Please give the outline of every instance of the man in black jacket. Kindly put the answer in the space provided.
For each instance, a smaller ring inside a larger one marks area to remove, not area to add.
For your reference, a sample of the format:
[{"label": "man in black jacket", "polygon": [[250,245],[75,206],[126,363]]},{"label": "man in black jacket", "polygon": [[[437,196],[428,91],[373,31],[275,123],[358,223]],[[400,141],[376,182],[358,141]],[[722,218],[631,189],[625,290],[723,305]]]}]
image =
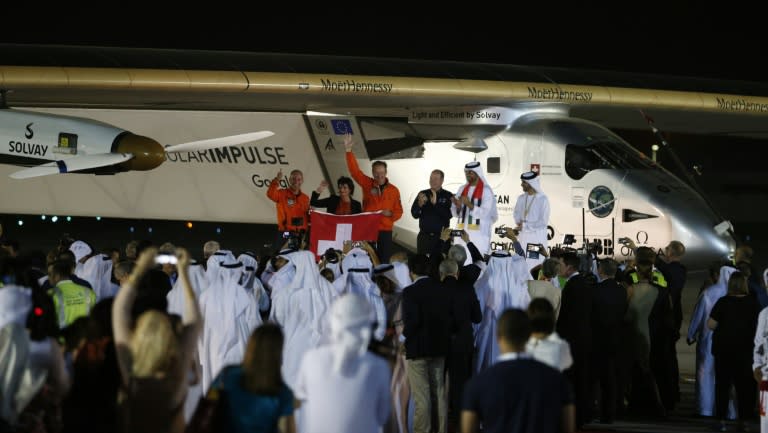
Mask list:
[{"label": "man in black jacket", "polygon": [[420,254],[426,254],[430,252],[433,246],[438,240],[443,229],[449,226],[452,216],[451,209],[452,203],[451,199],[453,194],[446,190],[442,189],[444,174],[441,170],[433,170],[429,180],[430,188],[419,192],[411,207],[411,213],[412,217],[419,220],[419,232],[417,236],[417,252]]},{"label": "man in black jacket", "polygon": [[593,370],[595,374],[595,378],[600,385],[600,403],[601,412],[600,419],[602,423],[612,423],[616,413],[617,377],[617,366],[616,362],[617,354],[621,346],[621,330],[627,307],[627,290],[615,280],[618,265],[614,259],[603,259],[598,266],[598,272],[601,282],[596,285],[592,310],[593,352]]},{"label": "man in black jacket", "polygon": [[447,409],[445,398],[445,361],[450,349],[451,333],[455,329],[452,298],[446,292],[440,282],[428,276],[430,266],[428,258],[424,255],[416,255],[409,259],[409,269],[414,283],[404,289],[402,302],[407,369],[408,378],[415,403],[414,423],[414,433],[431,433],[432,400],[437,401],[439,433],[446,433]]},{"label": "man in black jacket", "polygon": [[592,337],[591,317],[594,294],[594,287],[590,279],[579,273],[580,259],[575,253],[567,253],[562,255],[561,276],[567,278],[562,292],[560,313],[557,321],[556,332],[570,344],[573,360],[573,366],[565,372],[574,388],[576,411],[576,423],[577,429],[590,420],[592,402],[591,395],[591,377],[590,373],[591,365]]},{"label": "man in black jacket", "polygon": [[449,258],[442,261],[439,266],[440,279],[446,295],[452,299],[455,327],[447,363],[449,378],[449,419],[453,425],[457,425],[461,408],[461,400],[465,383],[470,379],[472,372],[472,361],[474,349],[474,334],[472,324],[481,323],[482,315],[479,302],[472,284],[468,284],[459,279],[459,266],[455,261]]}]

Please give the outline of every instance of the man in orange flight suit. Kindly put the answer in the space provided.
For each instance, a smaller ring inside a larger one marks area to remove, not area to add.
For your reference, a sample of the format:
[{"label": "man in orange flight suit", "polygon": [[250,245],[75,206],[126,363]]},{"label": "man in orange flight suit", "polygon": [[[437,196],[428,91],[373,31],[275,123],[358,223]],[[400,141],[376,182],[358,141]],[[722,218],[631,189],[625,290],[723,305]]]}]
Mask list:
[{"label": "man in orange flight suit", "polygon": [[[293,232],[293,235],[303,235],[307,232],[308,222],[309,197],[300,190],[303,183],[303,173],[299,170],[292,170],[289,177],[289,188],[280,188],[280,179],[283,177],[281,169],[272,181],[267,192],[268,198],[276,203],[277,214],[278,236],[277,248],[281,248],[283,244],[286,240],[284,236],[286,232]],[[298,248],[298,244],[293,246]]]},{"label": "man in orange flight suit", "polygon": [[352,149],[354,143],[351,134],[346,134],[344,141],[346,152],[346,162],[352,178],[360,185],[363,196],[363,212],[375,212],[380,211],[382,215],[380,222],[376,251],[381,263],[388,263],[392,252],[392,233],[393,225],[402,215],[403,211],[398,188],[388,183],[386,162],[380,161],[373,161],[372,166],[373,177],[366,176],[360,169]]}]

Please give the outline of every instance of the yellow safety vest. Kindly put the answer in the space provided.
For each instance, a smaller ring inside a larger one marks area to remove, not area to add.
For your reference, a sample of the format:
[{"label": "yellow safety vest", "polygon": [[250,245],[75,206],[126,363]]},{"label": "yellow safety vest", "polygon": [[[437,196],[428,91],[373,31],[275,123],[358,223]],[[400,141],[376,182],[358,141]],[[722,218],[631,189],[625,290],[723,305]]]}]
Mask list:
[{"label": "yellow safety vest", "polygon": [[64,280],[59,282],[56,286],[47,292],[53,299],[54,305],[56,309],[59,327],[63,329],[80,317],[88,316],[91,309],[96,303],[96,296],[93,290],[75,283],[70,280]]},{"label": "yellow safety vest", "polygon": [[[652,276],[651,283],[658,286],[666,288],[667,287],[667,283],[663,275],[660,271],[653,271]],[[633,283],[639,283],[639,278],[636,272],[629,273]]]}]

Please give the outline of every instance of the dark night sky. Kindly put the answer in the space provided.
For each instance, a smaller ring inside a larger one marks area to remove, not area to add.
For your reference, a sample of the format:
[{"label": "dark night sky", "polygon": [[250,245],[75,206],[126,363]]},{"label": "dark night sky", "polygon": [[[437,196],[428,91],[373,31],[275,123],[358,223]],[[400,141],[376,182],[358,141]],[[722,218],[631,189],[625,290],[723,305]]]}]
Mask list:
[{"label": "dark night sky", "polygon": [[768,79],[761,65],[767,51],[761,23],[751,23],[764,15],[745,9],[726,9],[722,4],[710,11],[684,5],[656,7],[651,3],[620,2],[614,9],[583,6],[566,8],[553,4],[527,9],[515,3],[455,3],[460,6],[447,14],[443,8],[427,13],[415,10],[429,5],[388,3],[384,5],[361,3],[349,6],[326,3],[295,5],[288,11],[269,11],[254,3],[243,3],[237,8],[200,3],[199,13],[192,5],[169,16],[162,15],[157,10],[136,6],[130,11],[117,10],[99,19],[89,15],[99,10],[68,4],[61,17],[49,11],[44,19],[34,25],[10,16],[4,19],[0,42],[114,46],[154,48],[203,49],[390,57],[568,67],[762,81]]}]

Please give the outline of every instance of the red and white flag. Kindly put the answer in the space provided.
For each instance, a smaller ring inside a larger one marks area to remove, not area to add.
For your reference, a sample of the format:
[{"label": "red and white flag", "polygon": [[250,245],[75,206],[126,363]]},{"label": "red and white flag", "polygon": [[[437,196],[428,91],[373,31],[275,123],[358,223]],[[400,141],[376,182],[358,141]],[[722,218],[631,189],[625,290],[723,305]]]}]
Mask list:
[{"label": "red and white flag", "polygon": [[310,235],[310,250],[318,256],[322,255],[328,248],[343,250],[343,241],[376,241],[378,237],[378,232],[381,216],[379,212],[369,212],[352,215],[337,215],[313,210],[310,215],[311,226]]}]

